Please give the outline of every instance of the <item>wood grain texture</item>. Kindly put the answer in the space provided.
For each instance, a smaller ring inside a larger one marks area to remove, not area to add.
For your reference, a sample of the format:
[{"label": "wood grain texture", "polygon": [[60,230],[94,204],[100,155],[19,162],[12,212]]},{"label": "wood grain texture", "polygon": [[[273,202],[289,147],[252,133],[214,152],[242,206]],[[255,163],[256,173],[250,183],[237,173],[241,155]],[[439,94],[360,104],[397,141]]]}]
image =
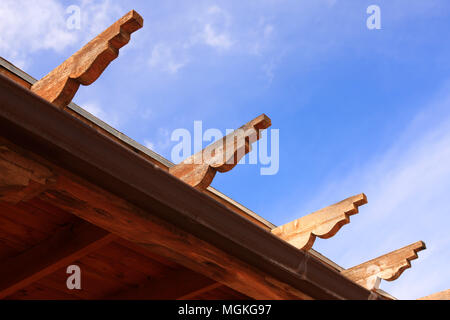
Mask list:
[{"label": "wood grain texture", "polygon": [[202,275],[185,268],[179,268],[175,269],[168,269],[168,271],[159,277],[153,277],[137,286],[138,287],[128,290],[119,292],[106,298],[112,300],[170,300],[179,299],[185,296],[214,285],[214,288],[222,285]]},{"label": "wood grain texture", "polygon": [[417,300],[450,300],[450,289],[449,289],[439,292],[423,297]]},{"label": "wood grain texture", "polygon": [[203,287],[197,290],[195,290],[189,293],[184,295],[177,298],[177,300],[189,300],[198,299],[198,295],[199,296],[212,291],[218,288],[225,287],[220,283],[216,282],[209,285]]},{"label": "wood grain texture", "polygon": [[226,172],[234,168],[241,158],[251,151],[251,144],[260,138],[260,130],[268,128],[271,124],[270,118],[263,114],[256,118],[219,140],[213,143],[201,151],[187,158],[179,164],[169,168],[169,172],[195,188],[205,190],[211,183],[217,171],[222,172]]},{"label": "wood grain texture", "polygon": [[76,260],[98,249],[116,239],[116,236],[84,221],[77,223],[68,225],[41,243],[29,249],[18,255],[0,263],[0,299],[6,297],[23,288],[24,288],[61,268],[69,265]]},{"label": "wood grain texture", "polygon": [[107,67],[111,61],[118,57],[119,49],[129,42],[131,34],[143,26],[143,19],[138,13],[132,10],[88,43],[82,48],[40,80],[31,86],[31,90],[38,95],[60,108],[66,107],[70,102],[76,93],[80,85],[88,85],[93,83]]},{"label": "wood grain texture", "polygon": [[24,157],[12,151],[0,141],[0,200],[12,203],[17,203],[23,200],[27,200],[32,198],[47,188],[52,183],[55,181],[55,177],[53,173],[49,168],[31,161]]},{"label": "wood grain texture", "polygon": [[256,299],[311,299],[308,296],[287,284],[280,282],[263,272],[235,258],[231,255],[190,234],[148,214],[139,208],[85,181],[75,181],[63,176],[59,175],[58,180],[50,189],[40,195],[41,200],[47,201],[60,208],[141,246],[157,254],[165,257],[185,267],[232,288],[237,291]]},{"label": "wood grain texture", "polygon": [[335,235],[342,226],[350,222],[350,216],[358,213],[358,207],[367,203],[367,197],[363,194],[359,194],[315,212],[278,227],[273,229],[271,232],[296,247],[303,250],[307,250],[311,249],[315,241],[316,237],[327,239]]},{"label": "wood grain texture", "polygon": [[342,274],[352,280],[364,287],[370,290],[378,289],[381,279],[389,281],[392,281],[398,278],[403,272],[405,270],[411,267],[411,263],[410,261],[418,258],[417,252],[423,250],[427,247],[423,241],[419,241],[384,255],[343,271]]}]

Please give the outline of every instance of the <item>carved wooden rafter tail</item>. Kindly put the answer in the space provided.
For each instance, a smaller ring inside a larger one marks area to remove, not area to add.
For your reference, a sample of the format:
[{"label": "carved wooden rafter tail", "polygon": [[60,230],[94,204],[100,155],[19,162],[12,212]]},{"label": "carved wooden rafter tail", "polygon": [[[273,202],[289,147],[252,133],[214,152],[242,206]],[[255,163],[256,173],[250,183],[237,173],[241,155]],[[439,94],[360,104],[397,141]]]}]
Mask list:
[{"label": "carved wooden rafter tail", "polygon": [[364,193],[347,198],[347,199],[320,210],[300,218],[276,228],[272,229],[272,233],[283,239],[299,249],[306,250],[311,249],[315,241],[316,237],[327,239],[333,236],[339,231],[341,227],[350,222],[350,216],[358,213],[358,207],[367,203],[367,198]]},{"label": "carved wooden rafter tail", "polygon": [[346,270],[342,271],[342,274],[359,284],[370,290],[373,290],[378,288],[381,279],[388,281],[396,280],[405,270],[411,267],[411,260],[418,259],[418,252],[427,248],[423,241],[419,241],[412,244],[361,264]]},{"label": "carved wooden rafter tail", "polygon": [[80,84],[87,85],[92,84],[101,74],[104,71],[111,61],[118,57],[119,49],[129,42],[131,34],[143,26],[143,18],[136,12],[133,9],[96,37],[48,74],[34,84],[31,89],[34,93],[51,102],[60,108],[64,108],[69,104],[79,88]]},{"label": "carved wooden rafter tail", "polygon": [[190,185],[198,189],[203,190],[207,188],[211,183],[217,171],[222,172],[226,172],[232,169],[247,153],[251,151],[251,144],[260,138],[260,130],[268,128],[271,124],[270,118],[263,114],[256,118],[221,139],[216,141],[201,151],[189,157],[177,165],[170,168],[169,172]]}]

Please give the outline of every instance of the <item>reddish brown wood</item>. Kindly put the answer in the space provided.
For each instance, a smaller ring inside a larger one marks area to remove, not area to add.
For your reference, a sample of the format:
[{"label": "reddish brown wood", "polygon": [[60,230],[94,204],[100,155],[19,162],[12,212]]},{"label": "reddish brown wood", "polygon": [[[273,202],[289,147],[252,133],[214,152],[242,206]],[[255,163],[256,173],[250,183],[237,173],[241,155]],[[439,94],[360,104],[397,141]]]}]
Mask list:
[{"label": "reddish brown wood", "polygon": [[417,252],[423,250],[427,247],[423,241],[419,241],[374,259],[368,261],[346,270],[342,271],[342,274],[359,284],[370,290],[378,289],[381,279],[389,281],[396,280],[403,272],[405,270],[411,267],[410,261],[418,258]]},{"label": "reddish brown wood", "polygon": [[[238,216],[206,195],[191,188],[165,172],[156,168],[137,155],[108,139],[56,109],[46,101],[37,97],[10,80],[0,77],[0,118],[2,135],[29,150],[73,172],[72,174],[57,169],[59,180],[63,174],[76,184],[80,184],[81,179],[73,176],[74,172],[92,182],[81,181],[84,186],[79,194],[70,187],[56,186],[40,195],[59,205],[71,208],[71,212],[104,228],[154,251],[163,253],[174,260],[182,261],[190,269],[208,271],[213,279],[221,278],[222,282],[248,292],[257,293],[261,296],[298,297],[295,292],[303,291],[318,298],[367,298],[370,293],[324,265],[306,253],[298,251],[264,230]],[[104,197],[99,206],[94,199],[98,196],[95,186],[100,186],[119,197],[121,201],[117,207],[111,205],[108,197]],[[133,210],[132,202],[142,210]]]},{"label": "reddish brown wood", "polygon": [[367,203],[367,197],[363,194],[358,195],[353,196],[335,204],[300,218],[276,228],[272,229],[272,233],[283,239],[298,248],[303,250],[307,250],[311,249],[317,236],[321,238],[327,239],[335,235],[343,225],[350,223],[350,216],[358,213],[358,207]]},{"label": "reddish brown wood", "polygon": [[169,172],[195,188],[205,190],[211,183],[217,171],[222,172],[226,172],[234,168],[241,158],[251,151],[251,144],[260,138],[260,130],[268,128],[271,124],[270,118],[263,114],[219,140],[213,143],[201,151],[187,158],[179,164],[169,168]]},{"label": "reddish brown wood", "polygon": [[45,190],[49,185],[55,181],[55,177],[53,173],[49,168],[31,161],[24,157],[12,151],[0,141],[0,200],[15,203],[28,200]]},{"label": "reddish brown wood", "polygon": [[129,42],[131,34],[143,26],[143,19],[136,11],[132,10],[104,31],[56,68],[40,80],[31,86],[32,91],[62,109],[69,104],[77,91],[80,85],[90,85],[97,79],[106,68],[112,60],[118,57],[119,49]]},{"label": "reddish brown wood", "polygon": [[65,266],[69,265],[74,261],[94,251],[117,238],[117,237],[95,226],[83,221],[73,225],[69,225],[65,227],[45,241],[33,247],[18,255],[0,263],[0,298],[4,298],[50,274]]},{"label": "reddish brown wood", "polygon": [[170,269],[164,274],[159,277],[153,277],[148,280],[137,287],[130,290],[119,292],[113,296],[107,297],[107,299],[146,300],[170,300],[177,299],[185,295],[212,285],[218,286],[218,283],[202,275],[185,268],[179,268],[177,269]]},{"label": "reddish brown wood", "polygon": [[119,236],[136,243],[158,254],[166,257],[192,270],[211,278],[251,297],[258,299],[310,299],[308,296],[288,285],[276,280],[259,270],[250,266],[219,249],[153,216],[150,216],[140,209],[121,199],[85,181],[78,180],[74,181],[63,176],[59,175],[58,180],[51,189],[40,195],[41,199],[48,201],[57,206],[107,230],[113,232]]},{"label": "reddish brown wood", "polygon": [[449,289],[439,292],[423,297],[417,300],[450,300],[450,289]]},{"label": "reddish brown wood", "polygon": [[31,84],[26,81],[13,73],[10,71],[0,66],[0,74],[2,74],[19,84],[29,89],[31,88]]},{"label": "reddish brown wood", "polygon": [[221,283],[215,282],[211,284],[210,284],[193,291],[186,294],[177,298],[177,300],[188,300],[197,299],[197,297],[201,295],[209,292],[218,288],[223,287],[223,286]]}]

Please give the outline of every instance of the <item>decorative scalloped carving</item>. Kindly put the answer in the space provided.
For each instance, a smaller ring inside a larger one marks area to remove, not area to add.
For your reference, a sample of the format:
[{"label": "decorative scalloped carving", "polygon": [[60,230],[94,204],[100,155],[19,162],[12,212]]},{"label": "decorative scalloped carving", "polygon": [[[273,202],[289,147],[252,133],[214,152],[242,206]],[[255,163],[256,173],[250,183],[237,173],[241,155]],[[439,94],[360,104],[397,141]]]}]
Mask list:
[{"label": "decorative scalloped carving", "polygon": [[315,212],[295,220],[279,227],[272,229],[272,233],[276,235],[296,247],[303,250],[307,250],[311,249],[316,237],[327,239],[335,235],[342,226],[350,222],[350,216],[358,213],[358,207],[367,203],[367,197],[363,193],[348,198],[342,201]]},{"label": "decorative scalloped carving", "polygon": [[417,252],[426,249],[426,245],[422,240],[417,242],[361,264],[346,270],[342,271],[342,274],[359,284],[370,290],[378,289],[381,279],[389,281],[392,281],[398,278],[403,272],[405,270],[411,267],[411,263],[410,261],[418,258]]},{"label": "decorative scalloped carving", "polygon": [[143,26],[143,19],[138,13],[132,10],[121,18],[100,34],[56,68],[32,86],[31,90],[43,98],[51,102],[60,108],[63,108],[69,104],[81,84],[86,85],[92,84],[101,74],[113,59],[117,58],[119,53],[119,49],[129,42],[131,33],[139,29]]},{"label": "decorative scalloped carving", "polygon": [[244,156],[251,151],[251,144],[260,138],[260,130],[268,128],[271,124],[270,118],[263,114],[219,140],[216,141],[201,151],[187,158],[179,164],[174,166],[169,169],[170,173],[197,189],[204,190],[210,185],[217,171],[222,172],[226,172],[232,169],[240,160]]}]

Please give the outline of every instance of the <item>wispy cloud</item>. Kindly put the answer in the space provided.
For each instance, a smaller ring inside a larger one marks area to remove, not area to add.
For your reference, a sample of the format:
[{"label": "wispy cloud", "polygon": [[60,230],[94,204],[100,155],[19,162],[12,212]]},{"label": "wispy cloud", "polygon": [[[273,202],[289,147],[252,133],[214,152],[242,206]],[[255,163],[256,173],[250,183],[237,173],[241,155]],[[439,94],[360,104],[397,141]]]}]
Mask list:
[{"label": "wispy cloud", "polygon": [[419,260],[413,261],[413,268],[405,272],[401,279],[391,283],[383,282],[382,286],[395,296],[405,299],[415,299],[450,287],[450,276],[447,265],[449,257],[448,248],[450,244],[450,236],[448,229],[450,218],[447,198],[450,188],[450,96],[446,87],[433,102],[423,108],[402,135],[393,138],[392,146],[387,150],[346,175],[337,178],[323,187],[322,191],[306,208],[319,208],[320,204],[329,203],[362,192],[367,194],[369,203],[361,209],[361,214],[352,218],[353,222],[331,240],[318,241],[316,248],[345,267],[349,267],[419,240],[425,240],[429,252],[419,252]]},{"label": "wispy cloud", "polygon": [[188,59],[181,56],[177,58],[174,52],[174,47],[162,43],[158,43],[152,50],[150,58],[148,62],[150,67],[158,69],[158,68],[171,74],[175,74],[188,63]]},{"label": "wispy cloud", "polygon": [[80,104],[81,107],[87,111],[101,120],[114,127],[116,127],[120,125],[119,116],[111,111],[107,112],[101,107],[99,103],[90,101],[85,103]]},{"label": "wispy cloud", "polygon": [[80,29],[68,29],[67,20],[70,15],[66,11],[67,7],[55,0],[30,1],[24,0],[3,0],[0,5],[0,54],[20,67],[24,68],[31,63],[33,55],[38,51],[49,50],[60,54],[70,46],[83,44],[101,31],[124,13],[119,6],[108,0],[96,1],[83,0],[79,3],[72,3],[79,6],[81,17]]}]

